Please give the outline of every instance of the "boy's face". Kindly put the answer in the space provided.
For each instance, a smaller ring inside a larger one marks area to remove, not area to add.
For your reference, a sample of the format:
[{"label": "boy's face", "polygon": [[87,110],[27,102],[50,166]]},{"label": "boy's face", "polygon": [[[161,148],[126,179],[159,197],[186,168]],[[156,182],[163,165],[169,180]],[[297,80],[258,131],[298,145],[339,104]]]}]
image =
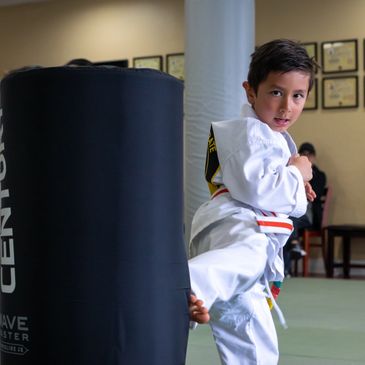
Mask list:
[{"label": "boy's face", "polygon": [[296,122],[302,112],[308,93],[309,81],[310,77],[307,73],[298,71],[291,71],[286,73],[278,72],[270,72],[266,80],[260,83],[258,87],[257,93],[253,90],[247,82],[242,83],[245,88],[248,100],[252,106],[260,120],[268,125],[273,131],[283,132]]}]

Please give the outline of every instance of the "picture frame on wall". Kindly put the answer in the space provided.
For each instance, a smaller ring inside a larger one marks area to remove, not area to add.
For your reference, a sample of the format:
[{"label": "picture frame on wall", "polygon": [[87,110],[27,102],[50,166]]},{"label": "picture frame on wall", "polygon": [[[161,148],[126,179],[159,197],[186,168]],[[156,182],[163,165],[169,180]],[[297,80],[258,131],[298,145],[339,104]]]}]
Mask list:
[{"label": "picture frame on wall", "polygon": [[348,108],[354,108],[358,107],[358,76],[341,76],[339,77],[326,77],[322,79],[322,105],[323,109]]},{"label": "picture frame on wall", "polygon": [[304,108],[304,110],[314,110],[318,108],[318,80],[316,79],[315,78],[314,83],[312,89],[309,94],[306,101]]},{"label": "picture frame on wall", "polygon": [[158,55],[159,56],[155,56],[137,57],[133,58],[133,67],[136,68],[148,68],[162,71],[163,69],[163,57]]},{"label": "picture frame on wall", "polygon": [[[306,50],[310,58],[313,58],[318,64],[318,52],[317,43],[315,42],[310,42],[306,43],[303,43],[301,44]],[[317,66],[315,71],[317,74],[318,70],[318,69]]]},{"label": "picture frame on wall", "polygon": [[322,73],[328,73],[349,72],[358,70],[358,48],[357,39],[352,39],[348,40],[343,40],[327,42],[321,42],[322,58]]},{"label": "picture frame on wall", "polygon": [[185,80],[185,58],[184,53],[173,53],[171,54],[167,54],[166,57],[166,72],[171,75],[183,81]]}]

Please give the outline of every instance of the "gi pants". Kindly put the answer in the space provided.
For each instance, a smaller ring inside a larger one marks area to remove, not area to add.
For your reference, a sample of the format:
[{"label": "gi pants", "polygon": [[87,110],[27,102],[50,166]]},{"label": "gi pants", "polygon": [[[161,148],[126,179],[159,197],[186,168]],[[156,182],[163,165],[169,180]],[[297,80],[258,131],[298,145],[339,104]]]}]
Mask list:
[{"label": "gi pants", "polygon": [[210,323],[222,364],[227,365],[276,365],[278,361],[278,345],[276,332],[270,310],[266,299],[265,282],[269,277],[270,267],[269,262],[274,263],[278,248],[267,236],[258,230],[255,213],[248,209],[242,210],[206,227],[191,242],[191,254],[196,257],[189,260],[189,266],[192,290],[210,311],[211,319]]}]

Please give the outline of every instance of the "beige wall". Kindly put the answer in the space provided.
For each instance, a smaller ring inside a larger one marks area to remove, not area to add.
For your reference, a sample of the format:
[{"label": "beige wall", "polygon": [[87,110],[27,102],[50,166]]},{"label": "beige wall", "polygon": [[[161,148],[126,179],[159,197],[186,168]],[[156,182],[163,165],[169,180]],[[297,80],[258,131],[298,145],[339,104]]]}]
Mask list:
[{"label": "beige wall", "polygon": [[147,0],[143,1],[123,0],[52,0],[54,1],[0,8],[0,70],[7,70],[27,65],[55,66],[63,64],[73,58],[83,57],[95,61],[100,61],[122,59],[129,59],[131,64],[133,57],[182,52],[184,48],[184,0]]},{"label": "beige wall", "polygon": [[[132,57],[180,52],[184,50],[184,0],[54,0],[53,1],[0,8],[0,71],[36,64],[44,66],[61,65],[73,58],[84,57],[94,61],[122,59],[128,58],[131,64]],[[291,132],[298,145],[305,141],[312,141],[318,149],[318,165],[326,171],[329,181],[334,187],[335,196],[330,219],[332,223],[365,223],[365,195],[363,187],[365,183],[365,124],[363,82],[364,71],[363,42],[365,35],[365,0],[310,0],[300,3],[289,0],[256,0],[256,43],[260,44],[273,38],[284,37],[295,39],[305,42],[318,42],[345,39],[355,38],[359,40],[359,71],[355,73],[359,76],[359,108],[344,110],[325,110],[305,111]],[[319,95],[321,95],[321,73],[319,73]]]}]

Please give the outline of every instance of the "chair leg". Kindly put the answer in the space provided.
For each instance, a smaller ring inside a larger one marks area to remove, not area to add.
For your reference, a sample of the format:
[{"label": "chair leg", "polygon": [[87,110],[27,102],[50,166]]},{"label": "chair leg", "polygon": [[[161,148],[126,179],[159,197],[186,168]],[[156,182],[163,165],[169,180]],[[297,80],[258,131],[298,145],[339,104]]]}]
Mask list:
[{"label": "chair leg", "polygon": [[304,230],[303,237],[303,247],[306,252],[306,254],[303,258],[303,277],[307,277],[308,275],[309,269],[308,271],[309,265],[310,247],[309,238],[309,234],[307,230]]},{"label": "chair leg", "polygon": [[321,239],[322,253],[323,260],[326,277],[328,277],[327,257],[326,246],[327,238],[326,229],[322,229]]},{"label": "chair leg", "polygon": [[303,265],[303,277],[307,277],[308,275],[308,256],[307,258],[308,252],[307,255],[302,258],[303,262],[302,261]]}]

